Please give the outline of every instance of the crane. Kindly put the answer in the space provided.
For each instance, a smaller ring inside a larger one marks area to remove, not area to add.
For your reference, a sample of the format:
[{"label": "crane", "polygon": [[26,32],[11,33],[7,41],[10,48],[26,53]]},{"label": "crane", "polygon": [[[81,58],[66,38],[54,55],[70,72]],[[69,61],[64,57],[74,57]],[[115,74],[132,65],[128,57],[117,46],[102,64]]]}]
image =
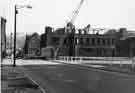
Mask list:
[{"label": "crane", "polygon": [[73,14],[70,21],[69,22],[73,24],[74,24],[74,22],[77,16],[78,15],[82,5],[84,2],[84,0],[81,0],[81,1],[78,6],[76,10],[72,12],[74,13]]},{"label": "crane", "polygon": [[[81,0],[76,10],[72,12],[74,13],[73,14],[69,22],[68,21],[66,28],[65,26],[65,30],[73,30],[74,28],[73,23],[74,25],[74,22],[79,12],[84,1],[85,0]],[[62,39],[61,38],[60,43],[58,47],[55,51],[54,53],[54,57],[57,57],[58,53],[60,49],[63,45],[65,40],[69,35],[67,35],[69,34],[65,35],[64,39]],[[71,33],[72,33],[72,32],[71,31]]]}]

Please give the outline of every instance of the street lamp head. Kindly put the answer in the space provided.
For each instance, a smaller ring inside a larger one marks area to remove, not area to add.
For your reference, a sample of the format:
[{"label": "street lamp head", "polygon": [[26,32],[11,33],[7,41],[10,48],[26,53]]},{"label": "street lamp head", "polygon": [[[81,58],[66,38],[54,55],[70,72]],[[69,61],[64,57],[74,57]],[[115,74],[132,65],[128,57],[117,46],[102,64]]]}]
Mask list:
[{"label": "street lamp head", "polygon": [[16,8],[17,9],[25,8],[32,9],[32,6],[28,5],[17,5],[15,6]]},{"label": "street lamp head", "polygon": [[27,4],[27,8],[32,9],[32,6],[28,5]]}]

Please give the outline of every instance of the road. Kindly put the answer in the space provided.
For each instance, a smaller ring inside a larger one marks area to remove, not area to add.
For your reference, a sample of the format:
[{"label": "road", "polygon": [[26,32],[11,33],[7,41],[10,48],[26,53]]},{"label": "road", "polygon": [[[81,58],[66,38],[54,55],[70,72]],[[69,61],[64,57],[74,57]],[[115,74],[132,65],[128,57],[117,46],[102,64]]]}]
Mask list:
[{"label": "road", "polygon": [[49,64],[25,65],[19,67],[27,74],[28,78],[29,77],[37,83],[40,87],[46,91],[46,93],[135,93],[135,75],[121,74],[123,73],[105,71],[97,69],[94,69],[90,67],[85,67],[77,65],[64,64],[60,63],[62,64]]}]

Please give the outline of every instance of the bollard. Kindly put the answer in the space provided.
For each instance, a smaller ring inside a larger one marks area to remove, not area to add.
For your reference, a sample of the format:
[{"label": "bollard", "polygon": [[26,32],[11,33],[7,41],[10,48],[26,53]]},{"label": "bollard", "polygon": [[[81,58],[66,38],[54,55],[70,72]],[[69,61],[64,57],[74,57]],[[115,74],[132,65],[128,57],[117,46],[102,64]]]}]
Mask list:
[{"label": "bollard", "polygon": [[111,58],[111,66],[113,66],[113,58]]},{"label": "bollard", "polygon": [[82,59],[80,56],[80,64],[82,60]]},{"label": "bollard", "polygon": [[70,57],[71,61],[72,64],[72,57]]},{"label": "bollard", "polygon": [[66,57],[66,61],[68,62],[68,57]]},{"label": "bollard", "polygon": [[74,57],[74,61],[76,64],[76,57]]},{"label": "bollard", "polygon": [[122,67],[122,61],[120,59],[120,67]]},{"label": "bollard", "polygon": [[66,61],[66,57],[64,55],[64,61]]},{"label": "bollard", "polygon": [[67,57],[67,63],[69,61],[69,57]]},{"label": "bollard", "polygon": [[130,60],[132,61],[132,69],[134,69],[134,59]]}]

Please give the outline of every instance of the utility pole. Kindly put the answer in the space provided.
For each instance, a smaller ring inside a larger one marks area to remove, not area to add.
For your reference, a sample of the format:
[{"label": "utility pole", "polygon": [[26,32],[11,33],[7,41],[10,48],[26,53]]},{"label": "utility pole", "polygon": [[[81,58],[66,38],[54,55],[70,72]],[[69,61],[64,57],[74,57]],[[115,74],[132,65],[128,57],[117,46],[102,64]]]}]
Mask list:
[{"label": "utility pole", "polygon": [[13,33],[11,31],[10,38],[10,47],[11,59],[11,63],[13,60],[13,55],[12,57],[13,53],[13,38],[12,37]]},{"label": "utility pole", "polygon": [[17,6],[15,4],[15,8],[14,21],[14,45],[13,58],[13,67],[17,66],[16,65],[16,16],[18,11],[17,10]]},{"label": "utility pole", "polygon": [[16,9],[27,8],[31,9],[32,7],[28,5],[18,5],[20,6],[16,5],[15,6],[14,10],[15,8],[14,12],[15,10],[14,19],[14,49],[13,56],[14,54],[13,61],[13,67],[17,66],[16,65],[16,23],[17,17],[16,19],[18,12],[18,10]]},{"label": "utility pole", "polygon": [[1,30],[2,30],[1,26],[2,22],[1,24],[1,19],[0,17],[0,61],[2,64],[2,31]]}]

